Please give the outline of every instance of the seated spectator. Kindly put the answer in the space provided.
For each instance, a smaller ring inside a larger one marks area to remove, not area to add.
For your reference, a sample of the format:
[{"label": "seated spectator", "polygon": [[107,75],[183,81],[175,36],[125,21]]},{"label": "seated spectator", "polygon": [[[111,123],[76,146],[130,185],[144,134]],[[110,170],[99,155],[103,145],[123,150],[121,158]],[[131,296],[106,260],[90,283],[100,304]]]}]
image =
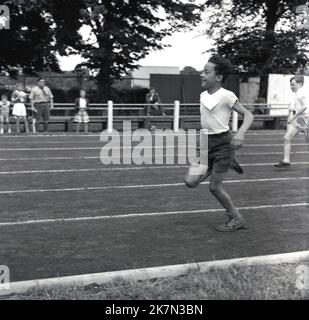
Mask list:
[{"label": "seated spectator", "polygon": [[153,115],[166,115],[165,113],[164,106],[161,105],[161,101],[158,93],[157,93],[153,87],[151,87],[149,92],[146,96],[146,101],[147,105],[146,108],[147,108],[146,112],[148,116]]},{"label": "seated spectator", "polygon": [[87,112],[89,109],[89,101],[86,97],[86,91],[82,89],[80,91],[80,97],[76,99],[75,103],[75,107],[77,112],[75,116],[74,121],[77,123],[76,132],[79,132],[80,130],[80,124],[83,123],[84,123],[84,127],[85,133],[88,133],[88,127],[89,119],[88,112]]}]

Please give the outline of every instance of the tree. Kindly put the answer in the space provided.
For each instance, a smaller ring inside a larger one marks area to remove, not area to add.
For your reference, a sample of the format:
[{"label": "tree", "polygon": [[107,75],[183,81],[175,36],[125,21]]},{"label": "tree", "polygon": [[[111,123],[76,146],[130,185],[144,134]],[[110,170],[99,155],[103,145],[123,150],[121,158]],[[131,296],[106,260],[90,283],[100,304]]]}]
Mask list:
[{"label": "tree", "polygon": [[206,5],[214,10],[209,19],[210,22],[208,27],[207,34],[212,36],[215,41],[216,47],[214,51],[230,59],[236,67],[236,72],[249,75],[264,75],[270,73],[287,73],[294,72],[305,67],[308,59],[307,53],[308,43],[308,31],[295,28],[296,16],[296,7],[306,2],[303,0],[250,0],[246,1],[238,0],[231,0],[228,2],[220,0],[207,0]]},{"label": "tree", "polygon": [[186,75],[199,75],[201,72],[197,70],[193,67],[189,66],[185,66],[183,69],[182,71],[181,69],[181,74]]},{"label": "tree", "polygon": [[[201,13],[204,6],[194,4],[192,0],[183,1],[171,0],[112,0],[108,1],[98,0],[9,0],[4,2],[11,8],[11,23],[12,27],[9,45],[4,51],[0,59],[1,68],[12,73],[21,68],[26,72],[32,72],[44,69],[59,70],[56,54],[69,55],[73,53],[79,53],[86,60],[77,67],[79,68],[87,67],[96,77],[102,92],[107,99],[111,94],[111,86],[114,80],[119,79],[130,70],[138,66],[137,62],[152,50],[159,50],[165,47],[162,43],[163,38],[175,32],[197,24],[201,19]],[[89,30],[89,39],[82,38],[80,30]]]},{"label": "tree", "polygon": [[132,0],[117,0],[109,1],[85,0],[82,5],[81,16],[83,24],[87,26],[92,33],[93,43],[85,43],[81,52],[86,61],[78,67],[84,66],[96,72],[98,82],[106,97],[110,96],[111,85],[115,79],[118,79],[129,71],[137,66],[137,61],[144,57],[152,50],[159,50],[163,48],[162,39],[176,31],[182,30],[196,24],[200,21],[202,6],[195,5],[193,1],[159,0],[142,0],[138,1]]},{"label": "tree", "polygon": [[13,76],[20,71],[30,74],[34,74],[42,70],[60,71],[57,57],[57,53],[67,55],[73,51],[73,44],[75,48],[81,39],[77,31],[81,25],[79,22],[79,10],[76,4],[82,2],[78,0],[34,0],[30,1],[24,0],[7,0],[2,3],[10,8],[10,30],[1,30],[0,35],[0,72],[6,72]]}]

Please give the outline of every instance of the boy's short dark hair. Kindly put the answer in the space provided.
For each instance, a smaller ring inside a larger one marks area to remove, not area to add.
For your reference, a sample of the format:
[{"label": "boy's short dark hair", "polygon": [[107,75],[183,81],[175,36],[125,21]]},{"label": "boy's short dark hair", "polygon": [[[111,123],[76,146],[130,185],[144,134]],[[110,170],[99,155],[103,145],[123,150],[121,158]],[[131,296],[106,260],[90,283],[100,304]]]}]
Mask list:
[{"label": "boy's short dark hair", "polygon": [[217,75],[221,75],[223,76],[222,81],[223,82],[226,80],[227,76],[231,74],[234,68],[233,67],[232,63],[227,59],[217,54],[214,55],[207,61],[215,64],[215,71]]},{"label": "boy's short dark hair", "polygon": [[293,76],[290,80],[290,82],[294,81],[303,85],[304,85],[304,76],[302,75],[295,75],[297,76]]},{"label": "boy's short dark hair", "polygon": [[45,78],[41,77],[37,79],[37,83],[38,82],[42,80],[46,81],[45,80]]},{"label": "boy's short dark hair", "polygon": [[6,98],[8,99],[8,96],[6,94],[2,94],[4,95],[1,95],[1,99]]}]

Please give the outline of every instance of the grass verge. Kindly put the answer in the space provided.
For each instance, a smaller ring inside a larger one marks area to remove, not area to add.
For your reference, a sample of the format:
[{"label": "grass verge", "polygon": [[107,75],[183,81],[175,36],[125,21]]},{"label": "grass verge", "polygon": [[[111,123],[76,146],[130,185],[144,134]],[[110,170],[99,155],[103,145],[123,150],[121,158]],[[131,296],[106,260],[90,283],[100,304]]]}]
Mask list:
[{"label": "grass verge", "polygon": [[211,270],[205,273],[192,272],[180,277],[173,278],[155,279],[147,281],[125,281],[121,280],[102,285],[95,284],[85,287],[70,287],[56,288],[45,290],[31,291],[26,294],[4,297],[1,299],[20,300],[132,300],[159,300],[163,299],[170,300],[189,300],[193,299],[204,300],[274,300],[288,299],[290,300],[303,299],[309,299],[309,286],[306,291],[298,289],[296,284],[301,282],[297,273],[297,267],[303,265],[309,269],[309,262],[301,264],[286,264],[271,266],[239,267],[233,267],[227,270]]}]

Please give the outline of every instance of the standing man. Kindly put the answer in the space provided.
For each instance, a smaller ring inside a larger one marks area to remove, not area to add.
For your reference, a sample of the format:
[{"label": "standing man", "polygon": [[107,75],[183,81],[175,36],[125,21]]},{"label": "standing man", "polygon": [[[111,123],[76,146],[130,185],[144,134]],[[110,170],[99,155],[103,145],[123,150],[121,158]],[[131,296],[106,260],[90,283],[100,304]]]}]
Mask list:
[{"label": "standing man", "polygon": [[48,131],[49,111],[53,109],[54,107],[53,99],[53,95],[50,89],[45,84],[45,79],[40,77],[37,81],[37,86],[34,87],[30,93],[31,109],[33,113],[33,132],[39,131],[39,123],[42,117],[43,118],[44,124],[44,131],[46,132]]}]

